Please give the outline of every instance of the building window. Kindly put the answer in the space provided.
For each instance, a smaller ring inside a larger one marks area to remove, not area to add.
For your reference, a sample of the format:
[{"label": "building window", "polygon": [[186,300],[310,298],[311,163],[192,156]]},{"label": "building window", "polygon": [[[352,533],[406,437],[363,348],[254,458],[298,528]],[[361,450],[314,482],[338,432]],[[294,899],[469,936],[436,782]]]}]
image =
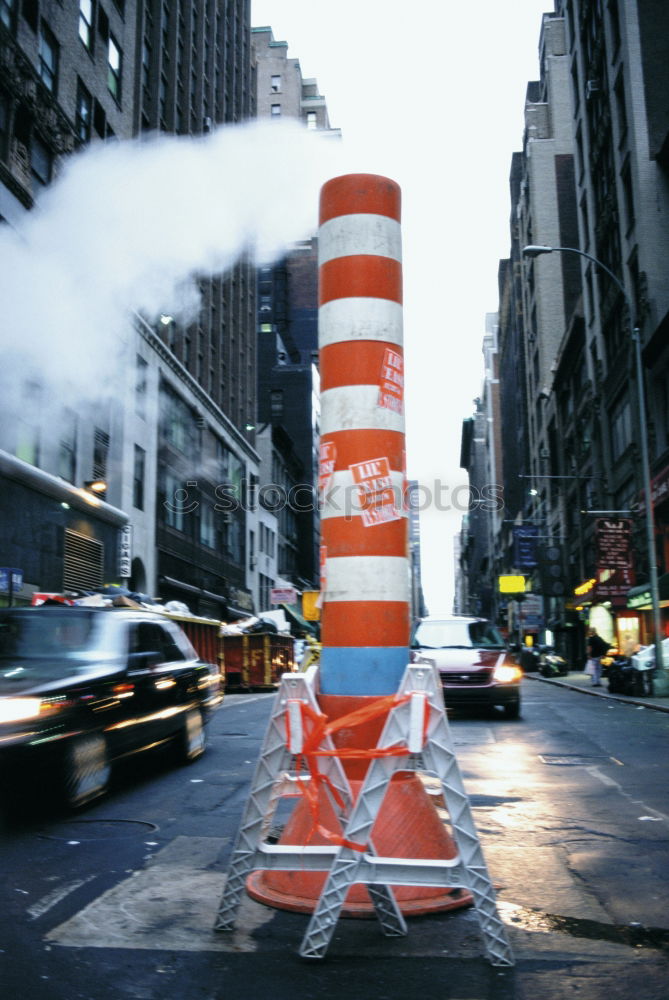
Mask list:
[{"label": "building window", "polygon": [[634,199],[633,187],[629,159],[625,164],[621,174],[621,179],[623,191],[626,219],[626,230],[628,234],[633,227],[635,222]]},{"label": "building window", "polygon": [[87,50],[92,51],[93,45],[93,0],[80,0],[79,7],[79,25],[78,32],[80,38]]},{"label": "building window", "polygon": [[169,526],[179,531],[183,531],[184,527],[184,506],[181,499],[184,494],[183,484],[180,479],[169,472],[165,472],[165,482],[164,511],[165,523]]},{"label": "building window", "polygon": [[0,0],[0,21],[9,29],[13,31],[15,26],[17,5],[17,0]]},{"label": "building window", "polygon": [[142,84],[144,88],[148,90],[150,84],[151,58],[152,50],[149,41],[145,38],[143,42],[142,51]]},{"label": "building window", "polygon": [[30,150],[30,163],[32,176],[39,184],[46,185],[51,181],[53,159],[51,151],[48,148],[35,134],[31,137]]},{"label": "building window", "polygon": [[59,446],[58,475],[65,480],[71,483],[76,482],[76,440],[77,418],[73,410],[66,408],[63,413],[61,424],[61,429]]},{"label": "building window", "polygon": [[120,101],[121,95],[122,52],[111,34],[108,41],[108,72],[107,77],[108,89],[117,101]]},{"label": "building window", "polygon": [[612,52],[614,56],[619,50],[621,42],[620,23],[618,5],[618,0],[609,0],[608,4],[611,28],[612,40]]},{"label": "building window", "polygon": [[145,474],[146,454],[144,449],[135,444],[134,449],[133,490],[133,506],[137,509],[144,510],[144,494]]},{"label": "building window", "polygon": [[0,160],[6,160],[8,148],[9,128],[9,107],[10,109],[9,98],[0,91]]},{"label": "building window", "polygon": [[29,464],[35,466],[39,466],[40,454],[40,436],[39,427],[36,422],[24,417],[19,417],[17,421],[16,440],[16,457]]},{"label": "building window", "polygon": [[137,414],[143,418],[146,416],[146,405],[148,381],[148,363],[141,355],[137,355],[136,360],[135,408]]},{"label": "building window", "polygon": [[669,366],[664,371],[659,379],[655,382],[655,397],[657,408],[658,419],[656,424],[658,431],[658,435],[659,443],[662,449],[669,447]]},{"label": "building window", "polygon": [[271,114],[273,117],[277,117],[281,115],[281,104],[271,104]]},{"label": "building window", "polygon": [[307,113],[307,128],[311,130],[316,130],[318,125],[317,114],[316,112],[311,111]]},{"label": "building window", "polygon": [[202,504],[199,509],[200,517],[200,543],[210,549],[216,549],[216,534],[214,520],[214,512],[212,507],[208,504]]},{"label": "building window", "polygon": [[75,123],[78,138],[82,142],[89,142],[91,135],[92,111],[92,97],[79,78],[77,84]]},{"label": "building window", "polygon": [[632,426],[630,405],[629,400],[626,398],[617,403],[611,413],[611,444],[612,458],[615,462],[620,458],[632,441]]},{"label": "building window", "polygon": [[57,85],[58,61],[58,43],[46,23],[42,20],[39,39],[38,54],[39,65],[38,70],[40,78],[49,91],[55,94]]},{"label": "building window", "polygon": [[96,427],[94,433],[93,468],[93,479],[97,479],[106,480],[108,468],[108,457],[110,441],[110,437],[108,433],[101,429]]},{"label": "building window", "polygon": [[272,419],[277,421],[282,419],[284,410],[283,390],[279,389],[270,391],[270,407]]},{"label": "building window", "polygon": [[277,74],[271,76],[271,89],[272,93],[279,93],[281,89],[281,76]]}]

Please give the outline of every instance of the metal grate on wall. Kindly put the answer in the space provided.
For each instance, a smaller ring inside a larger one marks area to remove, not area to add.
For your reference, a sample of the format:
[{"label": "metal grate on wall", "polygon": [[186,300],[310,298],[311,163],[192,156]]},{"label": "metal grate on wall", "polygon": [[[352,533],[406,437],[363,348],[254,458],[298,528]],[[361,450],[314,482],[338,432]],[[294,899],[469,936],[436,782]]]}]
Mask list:
[{"label": "metal grate on wall", "polygon": [[102,586],[103,574],[104,544],[98,540],[91,538],[66,527],[65,533],[63,580],[63,589],[68,590],[97,590]]}]

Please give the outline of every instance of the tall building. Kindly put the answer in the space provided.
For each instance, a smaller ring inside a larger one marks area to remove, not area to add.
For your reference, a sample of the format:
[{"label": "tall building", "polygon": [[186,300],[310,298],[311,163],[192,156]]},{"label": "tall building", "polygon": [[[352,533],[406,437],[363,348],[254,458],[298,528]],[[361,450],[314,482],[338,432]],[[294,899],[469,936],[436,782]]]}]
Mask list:
[{"label": "tall building", "polygon": [[[203,307],[196,321],[183,327],[167,315],[154,327],[138,315],[130,341],[124,381],[109,402],[92,408],[59,398],[44,406],[51,387],[34,380],[13,394],[13,403],[3,394],[0,446],[3,506],[0,563],[22,570],[22,588],[14,597],[27,601],[34,590],[88,589],[119,580],[164,599],[181,599],[195,611],[222,618],[250,612],[254,600],[247,579],[255,547],[257,513],[248,499],[257,480],[259,457],[254,445],[256,401],[255,269],[244,259],[226,276],[199,278]],[[60,3],[3,1],[0,10],[0,215],[6,224],[19,227],[36,194],[55,179],[65,158],[88,144],[162,132],[197,137],[220,125],[240,122],[256,114],[249,0],[196,0],[190,3],[153,3],[148,0],[64,0]],[[104,499],[93,497],[85,485],[100,476],[106,480]]]},{"label": "tall building", "polygon": [[[500,366],[503,457],[508,521],[538,527],[536,558],[521,568],[544,603],[544,625],[554,630],[572,664],[581,662],[583,629],[590,623],[613,642],[628,634],[646,644],[653,636],[648,562],[658,564],[660,606],[669,602],[669,285],[667,268],[669,232],[669,114],[666,101],[669,69],[669,7],[654,0],[556,0],[554,12],[543,15],[540,40],[540,80],[528,84],[523,151],[513,157],[511,179],[512,208],[511,257],[500,265]],[[642,402],[646,405],[655,545],[649,553],[640,442]],[[502,530],[496,549],[507,572],[516,569],[519,556],[508,530]],[[643,399],[637,391],[633,326],[638,326],[641,349]],[[522,256],[527,245],[568,249]],[[669,632],[666,608],[661,607],[663,632]],[[476,568],[466,563],[471,590]],[[518,481],[532,488],[519,493]]]},{"label": "tall building", "polygon": [[[316,492],[320,414],[318,364],[318,269],[316,237],[293,246],[279,263],[261,268],[258,274],[258,424],[271,446],[263,453],[273,461],[264,463],[261,473],[263,483],[277,482],[277,471],[288,493],[305,501],[311,489],[311,503],[301,502],[279,520],[279,574],[300,588],[318,588],[320,571],[318,554],[320,527]],[[305,127],[323,133],[323,142],[339,138],[339,131],[330,127],[326,103],[314,79],[303,78],[298,58],[289,58],[287,42],[275,40],[271,27],[255,27],[252,36],[257,69],[257,117],[278,121],[287,118],[301,122]]]}]

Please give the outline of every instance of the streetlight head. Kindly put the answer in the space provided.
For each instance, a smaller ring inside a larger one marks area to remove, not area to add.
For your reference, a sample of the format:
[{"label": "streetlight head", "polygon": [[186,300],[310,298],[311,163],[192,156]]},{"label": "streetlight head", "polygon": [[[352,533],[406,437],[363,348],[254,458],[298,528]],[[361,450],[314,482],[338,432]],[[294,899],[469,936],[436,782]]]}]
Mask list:
[{"label": "streetlight head", "polygon": [[528,257],[535,257],[544,254],[552,253],[554,248],[549,246],[541,245],[527,245],[522,250],[522,255]]}]

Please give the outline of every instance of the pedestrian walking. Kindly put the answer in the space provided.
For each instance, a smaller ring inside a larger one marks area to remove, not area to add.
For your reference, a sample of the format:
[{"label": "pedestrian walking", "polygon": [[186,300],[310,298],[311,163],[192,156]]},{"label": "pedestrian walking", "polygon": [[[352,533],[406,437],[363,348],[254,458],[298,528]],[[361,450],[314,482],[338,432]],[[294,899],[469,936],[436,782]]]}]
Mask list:
[{"label": "pedestrian walking", "polygon": [[587,653],[586,673],[590,675],[592,679],[592,686],[601,686],[601,677],[602,669],[601,658],[608,652],[609,644],[599,635],[594,627],[588,629],[586,645]]}]

